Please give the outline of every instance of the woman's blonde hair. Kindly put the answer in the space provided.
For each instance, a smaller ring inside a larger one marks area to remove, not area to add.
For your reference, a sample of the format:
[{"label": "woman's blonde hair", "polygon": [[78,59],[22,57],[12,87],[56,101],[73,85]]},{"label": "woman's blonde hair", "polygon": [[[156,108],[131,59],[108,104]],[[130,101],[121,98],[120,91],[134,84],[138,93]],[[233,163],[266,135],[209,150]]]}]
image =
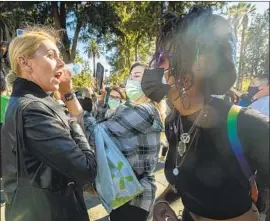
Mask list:
[{"label": "woman's blonde hair", "polygon": [[20,71],[18,63],[19,58],[23,56],[28,57],[26,58],[31,58],[44,40],[50,40],[56,44],[59,42],[59,35],[57,31],[52,28],[51,28],[35,26],[33,27],[29,27],[26,29],[24,31],[21,35],[19,35],[12,40],[9,46],[9,50],[8,50],[11,69],[16,75],[20,75]]}]

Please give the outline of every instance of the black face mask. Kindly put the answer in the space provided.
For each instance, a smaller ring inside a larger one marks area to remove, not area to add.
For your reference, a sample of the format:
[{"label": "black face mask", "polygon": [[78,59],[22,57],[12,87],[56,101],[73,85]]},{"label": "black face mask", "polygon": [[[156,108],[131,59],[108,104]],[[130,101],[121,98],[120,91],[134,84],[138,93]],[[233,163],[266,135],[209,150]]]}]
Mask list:
[{"label": "black face mask", "polygon": [[152,100],[152,101],[159,102],[166,96],[168,92],[171,87],[170,85],[164,84],[162,82],[162,78],[164,74],[164,69],[162,68],[157,68],[153,69],[145,69],[142,79],[142,80],[141,84],[142,90],[146,96]]},{"label": "black face mask", "polygon": [[248,90],[248,94],[252,97],[258,93],[259,92],[259,88],[257,87],[255,87],[249,86]]}]

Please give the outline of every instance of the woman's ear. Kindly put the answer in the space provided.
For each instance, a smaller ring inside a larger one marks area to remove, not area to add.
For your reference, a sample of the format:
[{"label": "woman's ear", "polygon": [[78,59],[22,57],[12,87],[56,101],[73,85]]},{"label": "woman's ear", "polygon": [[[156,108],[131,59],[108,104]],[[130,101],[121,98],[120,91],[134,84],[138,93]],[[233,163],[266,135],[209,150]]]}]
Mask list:
[{"label": "woman's ear", "polygon": [[18,63],[20,67],[20,69],[24,72],[28,73],[32,73],[33,71],[33,70],[30,64],[29,63],[29,59],[28,59],[23,56],[18,58]]}]

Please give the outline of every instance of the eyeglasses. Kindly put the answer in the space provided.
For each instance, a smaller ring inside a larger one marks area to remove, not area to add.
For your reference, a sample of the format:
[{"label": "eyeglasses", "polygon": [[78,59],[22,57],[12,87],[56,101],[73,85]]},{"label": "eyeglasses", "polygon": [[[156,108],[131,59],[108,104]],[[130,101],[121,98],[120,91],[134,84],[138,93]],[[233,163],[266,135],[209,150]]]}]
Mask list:
[{"label": "eyeglasses", "polygon": [[156,62],[157,66],[159,66],[163,64],[164,64],[164,63],[166,60],[167,59],[169,60],[169,64],[172,57],[172,56],[173,55],[168,52],[164,50],[162,50],[158,52],[156,56]]},{"label": "eyeglasses", "polygon": [[110,99],[121,100],[121,98],[116,96],[110,95],[109,97]]}]

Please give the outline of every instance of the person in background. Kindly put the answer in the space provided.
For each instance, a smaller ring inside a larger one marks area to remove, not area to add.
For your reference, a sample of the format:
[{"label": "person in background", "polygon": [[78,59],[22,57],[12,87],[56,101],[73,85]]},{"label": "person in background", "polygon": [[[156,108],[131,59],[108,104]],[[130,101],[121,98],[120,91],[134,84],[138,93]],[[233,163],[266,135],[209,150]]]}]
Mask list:
[{"label": "person in background", "polygon": [[83,88],[81,91],[81,98],[78,98],[79,101],[83,109],[84,110],[89,112],[90,114],[92,111],[93,103],[92,99],[94,92],[89,88]]},{"label": "person in background", "polygon": [[108,104],[109,110],[108,108],[105,114],[105,118],[109,118],[115,111],[121,103],[125,103],[126,99],[126,95],[120,87],[112,87],[110,90],[110,92],[108,98]]},{"label": "person in background", "polygon": [[259,76],[252,80],[252,81],[248,89],[248,92],[252,100],[252,103],[248,106],[256,110],[269,117],[269,76],[268,74],[264,74],[264,75]]},{"label": "person in background", "polygon": [[106,87],[105,89],[106,93],[105,101],[104,105],[107,105],[108,103],[110,92],[110,87]]},{"label": "person in background", "polygon": [[[147,66],[136,62],[131,68],[129,78],[126,85],[126,94],[130,101],[119,105],[112,117],[107,118],[97,124],[103,127],[108,134],[115,142],[120,150],[129,162],[144,189],[143,193],[110,213],[110,221],[146,221],[151,210],[155,199],[156,187],[154,173],[158,160],[158,156],[160,145],[160,134],[163,130],[163,126],[164,110],[161,110],[162,106],[155,103],[145,96],[141,88],[141,81],[145,70]],[[87,114],[85,114],[83,118],[83,126],[90,143],[93,143],[92,132],[97,121]],[[70,112],[75,111],[75,115],[79,111],[80,107],[74,102],[68,106]],[[66,92],[71,91],[70,84],[67,80],[66,85]]]},{"label": "person in background", "polygon": [[5,221],[72,221],[76,220],[89,221],[89,218],[83,196],[83,187],[92,186],[96,176],[96,163],[95,156],[82,130],[74,119],[68,119],[60,106],[56,104],[51,96],[52,92],[59,90],[66,104],[73,100],[79,103],[74,94],[64,94],[58,89],[62,80],[65,64],[60,57],[60,53],[57,45],[60,39],[56,30],[39,27],[29,27],[24,33],[14,38],[9,47],[9,56],[12,72],[16,76],[1,132],[2,164],[5,197],[6,201],[5,214]]},{"label": "person in background", "polygon": [[[0,123],[0,132],[2,127],[3,121],[4,123],[6,109],[10,98],[7,94],[7,86],[4,74],[1,70],[0,87],[0,91],[1,101],[0,106],[1,110]],[[2,177],[2,156],[1,154],[2,150],[1,148],[0,151],[0,181],[1,189],[0,187],[1,195],[1,206],[5,205],[4,193]],[[1,139],[1,135],[0,137]],[[2,148],[2,146],[0,147]]]},{"label": "person in background", "polygon": [[[169,13],[164,16],[160,33],[157,38],[155,54],[153,58],[156,67],[149,73],[149,82],[145,78],[142,82],[143,87],[151,92],[148,96],[155,98],[158,94],[167,95],[174,108],[172,114],[166,118],[165,131],[170,146],[165,165],[165,175],[170,185],[158,199],[165,201],[169,193],[174,192],[182,201],[185,208],[182,219],[186,221],[259,221],[259,211],[250,195],[250,175],[245,176],[245,171],[241,167],[236,155],[232,151],[232,146],[238,137],[248,164],[251,168],[250,172],[256,174],[256,180],[260,185],[269,187],[270,183],[269,166],[269,119],[249,108],[240,109],[227,104],[224,100],[211,97],[212,93],[218,95],[223,94],[231,88],[236,79],[236,41],[232,27],[224,17],[214,14],[212,8],[208,6],[194,6],[185,14],[177,15]],[[157,221],[178,220],[176,214],[172,213],[164,203],[160,208],[154,207],[154,213]],[[167,93],[163,93],[160,89],[160,78],[154,84],[152,80],[163,70],[168,88]],[[226,125],[232,121],[231,113],[235,114],[235,108],[239,114],[233,121],[238,125]],[[229,133],[234,130],[233,138]]]},{"label": "person in background", "polygon": [[7,75],[10,69],[10,64],[8,60],[8,43],[7,41],[4,41],[0,42],[0,71],[2,71],[5,77]]},{"label": "person in background", "polygon": [[7,87],[7,85],[4,74],[1,70],[1,77],[0,81],[1,87],[0,86],[1,100],[1,111],[0,122],[2,126],[2,122],[3,123],[5,118],[5,114],[8,102],[10,98],[9,94],[8,96]]},{"label": "person in background", "polygon": [[242,107],[248,107],[251,103],[251,98],[249,94],[242,94],[240,97],[238,105]]}]

